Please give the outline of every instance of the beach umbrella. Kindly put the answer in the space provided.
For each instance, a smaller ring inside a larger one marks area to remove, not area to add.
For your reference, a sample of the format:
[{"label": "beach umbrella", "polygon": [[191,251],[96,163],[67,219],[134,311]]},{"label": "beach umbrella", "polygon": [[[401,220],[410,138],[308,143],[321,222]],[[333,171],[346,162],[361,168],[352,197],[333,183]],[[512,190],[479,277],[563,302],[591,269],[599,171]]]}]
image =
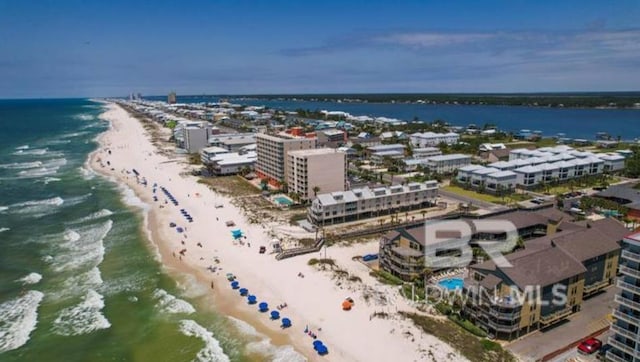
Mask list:
[{"label": "beach umbrella", "polygon": [[184,231],[182,227],[177,227],[176,230],[178,233],[182,233]]},{"label": "beach umbrella", "polygon": [[317,347],[316,350],[317,351],[319,355],[326,355],[328,352],[328,350],[326,346],[325,345],[321,345]]},{"label": "beach umbrella", "polygon": [[270,316],[271,314],[271,319],[275,319],[273,320],[279,319],[280,316],[278,311],[271,311]]},{"label": "beach umbrella", "polygon": [[248,303],[251,304],[255,304],[257,300],[257,297],[254,295],[249,295],[247,299],[248,299]]},{"label": "beach umbrella", "polygon": [[352,303],[347,300],[344,300],[342,304],[342,309],[346,311],[351,310],[352,306]]},{"label": "beach umbrella", "polygon": [[320,340],[314,340],[313,343],[314,349],[317,349],[317,347],[323,345],[323,342]]},{"label": "beach umbrella", "polygon": [[239,287],[239,283],[238,281],[235,281],[231,282],[231,287],[234,289],[238,289]]},{"label": "beach umbrella", "polygon": [[259,310],[262,312],[266,312],[268,309],[268,304],[265,302],[261,302],[259,305]]},{"label": "beach umbrella", "polygon": [[291,320],[288,318],[282,318],[282,328],[286,328],[291,327]]},{"label": "beach umbrella", "polygon": [[248,289],[246,288],[241,288],[240,287],[239,292],[241,296],[246,296],[248,293]]},{"label": "beach umbrella", "polygon": [[176,223],[172,222],[170,222],[169,226],[173,228],[174,227],[176,227]]}]

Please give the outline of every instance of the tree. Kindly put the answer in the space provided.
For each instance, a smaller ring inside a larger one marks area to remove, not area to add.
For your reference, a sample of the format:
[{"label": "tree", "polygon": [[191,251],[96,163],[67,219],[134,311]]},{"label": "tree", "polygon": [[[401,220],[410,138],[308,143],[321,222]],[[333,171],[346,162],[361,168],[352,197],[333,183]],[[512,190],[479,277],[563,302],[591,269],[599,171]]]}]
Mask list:
[{"label": "tree", "polygon": [[282,181],[280,184],[280,190],[285,193],[289,192],[288,191],[288,183],[286,181]]},{"label": "tree", "polygon": [[317,197],[317,193],[321,190],[319,186],[314,186],[312,189],[312,190],[314,193],[314,197]]},{"label": "tree", "polygon": [[625,172],[628,177],[636,178],[640,177],[640,146],[634,146],[630,149],[632,149],[633,153],[625,162]]}]

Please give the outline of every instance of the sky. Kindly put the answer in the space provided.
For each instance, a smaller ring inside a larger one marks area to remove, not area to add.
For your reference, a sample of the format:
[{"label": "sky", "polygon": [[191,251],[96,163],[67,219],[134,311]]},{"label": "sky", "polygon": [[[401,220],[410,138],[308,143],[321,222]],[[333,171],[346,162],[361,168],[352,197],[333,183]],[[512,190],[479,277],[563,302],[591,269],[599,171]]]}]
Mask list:
[{"label": "sky", "polygon": [[148,95],[164,95],[172,91],[182,94],[369,93],[401,92],[406,93],[614,91],[638,91],[640,82],[640,1],[538,0],[376,1],[300,1],[184,0],[178,1],[0,0],[0,98],[79,97],[125,96],[132,92]]}]

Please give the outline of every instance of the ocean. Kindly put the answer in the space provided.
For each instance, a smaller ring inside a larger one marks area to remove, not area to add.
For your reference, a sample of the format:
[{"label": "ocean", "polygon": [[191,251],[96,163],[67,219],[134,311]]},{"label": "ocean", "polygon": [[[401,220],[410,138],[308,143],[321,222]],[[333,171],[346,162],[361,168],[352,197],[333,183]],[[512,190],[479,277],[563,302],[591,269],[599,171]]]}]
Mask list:
[{"label": "ocean", "polygon": [[145,207],[132,191],[93,173],[84,166],[88,154],[97,147],[96,137],[108,128],[108,123],[98,118],[103,109],[99,103],[79,99],[75,100],[0,100],[0,260],[0,361],[223,361],[286,360],[290,348],[275,347],[244,323],[219,315],[209,306],[204,297],[208,290],[186,275],[168,275],[159,263],[156,251],[143,230]]},{"label": "ocean", "polygon": [[[607,132],[615,139],[618,135],[624,140],[637,140],[640,136],[640,109],[555,108],[514,106],[423,104],[358,103],[320,102],[284,100],[240,99],[230,99],[235,103],[258,106],[266,106],[271,108],[293,111],[297,109],[341,111],[347,112],[355,116],[365,115],[373,117],[387,117],[410,121],[416,117],[422,121],[430,122],[436,120],[442,120],[456,126],[466,126],[472,123],[480,127],[487,123],[495,124],[501,130],[515,132],[525,129],[542,131],[543,136],[551,137],[563,132],[568,138],[579,138],[593,140],[598,132]],[[218,101],[215,97],[186,97],[178,97],[178,102],[189,103]],[[150,100],[166,100],[166,97],[149,97]]]}]

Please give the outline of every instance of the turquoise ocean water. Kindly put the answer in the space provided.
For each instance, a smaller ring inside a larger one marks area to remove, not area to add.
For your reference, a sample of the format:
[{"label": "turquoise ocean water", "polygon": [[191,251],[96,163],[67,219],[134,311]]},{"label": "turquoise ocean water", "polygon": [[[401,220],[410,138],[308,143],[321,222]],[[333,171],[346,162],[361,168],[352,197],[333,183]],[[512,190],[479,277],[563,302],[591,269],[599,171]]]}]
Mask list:
[{"label": "turquoise ocean water", "polygon": [[185,278],[172,279],[164,273],[142,231],[143,213],[132,193],[84,168],[87,155],[97,147],[95,137],[108,128],[108,124],[97,117],[103,112],[102,105],[86,100],[4,100],[0,105],[0,361],[237,361],[262,359],[251,348],[252,341],[245,336],[240,339],[237,326],[204,306],[206,290]]}]

